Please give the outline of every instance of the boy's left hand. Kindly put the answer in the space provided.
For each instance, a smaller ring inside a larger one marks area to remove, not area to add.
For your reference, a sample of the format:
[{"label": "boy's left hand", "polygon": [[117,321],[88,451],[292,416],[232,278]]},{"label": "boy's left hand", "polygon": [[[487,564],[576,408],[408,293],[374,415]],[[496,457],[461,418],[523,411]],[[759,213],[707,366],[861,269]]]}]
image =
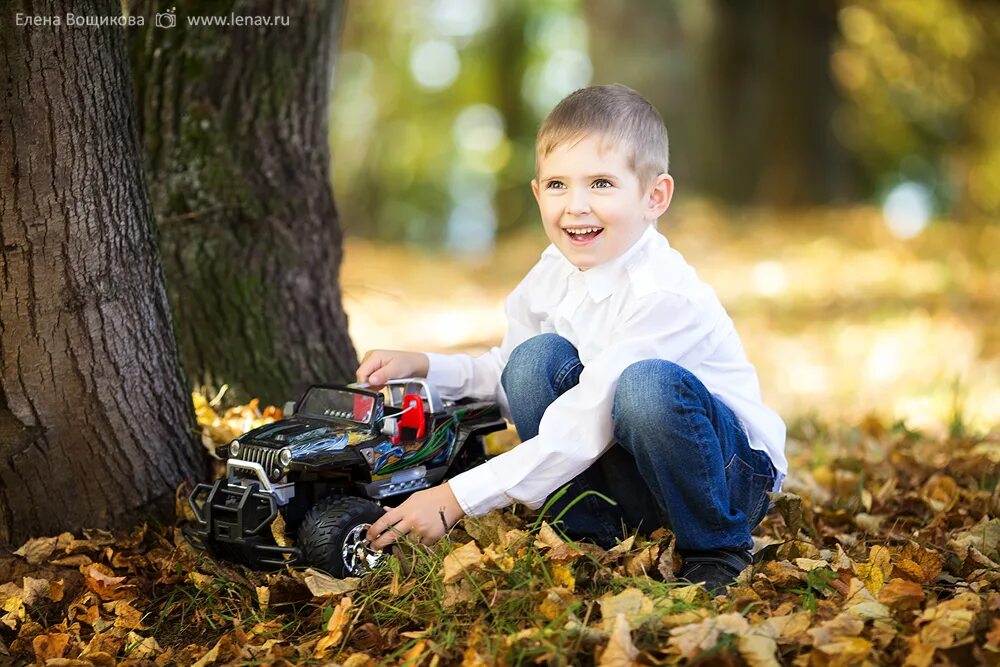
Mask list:
[{"label": "boy's left hand", "polygon": [[388,546],[404,535],[408,535],[411,540],[427,545],[437,542],[465,514],[446,481],[435,487],[414,493],[404,503],[394,508],[386,508],[386,512],[369,529],[366,536],[370,543],[370,548],[377,551]]}]

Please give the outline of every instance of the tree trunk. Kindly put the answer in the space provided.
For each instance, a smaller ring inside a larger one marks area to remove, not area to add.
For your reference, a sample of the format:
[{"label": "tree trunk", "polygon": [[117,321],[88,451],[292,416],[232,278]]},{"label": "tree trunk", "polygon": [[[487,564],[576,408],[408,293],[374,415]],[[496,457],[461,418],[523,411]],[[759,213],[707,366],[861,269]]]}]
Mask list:
[{"label": "tree trunk", "polygon": [[122,26],[17,26],[16,15],[121,17],[118,0],[17,1],[0,9],[0,215],[0,277],[0,543],[89,526],[110,527],[129,525],[146,512],[172,514],[176,484],[201,473],[190,397],[183,384],[150,216]]},{"label": "tree trunk", "polygon": [[[192,382],[216,387],[227,382],[236,401],[253,395],[274,403],[289,399],[311,382],[352,380],[357,361],[341,300],[339,274],[342,255],[342,236],[331,190],[328,115],[332,69],[343,16],[343,2],[205,1],[134,2],[132,12],[146,16],[145,28],[128,30],[153,203],[165,272],[186,374]],[[286,17],[288,24],[266,27],[189,25],[191,16],[229,17],[231,13],[239,16]],[[155,28],[154,13],[176,6],[176,28]]]},{"label": "tree trunk", "polygon": [[704,80],[709,89],[707,122],[702,127],[707,190],[729,202],[764,204],[785,207],[826,203],[848,196],[852,188],[849,158],[844,148],[837,143],[833,133],[833,117],[838,99],[830,74],[830,56],[837,29],[837,0],[801,3],[797,0],[769,0],[757,4],[733,0],[717,0],[712,4],[714,23],[705,57],[706,68]]}]

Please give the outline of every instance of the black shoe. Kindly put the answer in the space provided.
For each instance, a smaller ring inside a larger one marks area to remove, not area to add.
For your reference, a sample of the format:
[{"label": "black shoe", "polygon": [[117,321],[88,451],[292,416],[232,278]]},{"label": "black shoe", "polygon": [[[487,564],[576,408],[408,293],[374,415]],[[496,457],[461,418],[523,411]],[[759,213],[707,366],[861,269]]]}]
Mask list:
[{"label": "black shoe", "polygon": [[740,573],[754,562],[750,552],[746,550],[725,550],[717,549],[683,554],[683,563],[677,577],[692,583],[704,583],[706,590],[713,596],[726,594],[726,586],[733,584]]}]

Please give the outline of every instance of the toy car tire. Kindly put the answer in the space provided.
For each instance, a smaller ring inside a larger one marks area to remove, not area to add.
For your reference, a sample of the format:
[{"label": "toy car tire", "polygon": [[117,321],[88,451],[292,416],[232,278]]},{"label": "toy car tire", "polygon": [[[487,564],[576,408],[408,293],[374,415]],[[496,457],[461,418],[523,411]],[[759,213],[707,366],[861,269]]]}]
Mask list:
[{"label": "toy car tire", "polygon": [[306,514],[299,528],[297,544],[306,563],[339,578],[363,575],[380,561],[385,555],[362,548],[362,552],[345,562],[345,542],[349,541],[354,544],[364,537],[364,531],[384,513],[377,504],[365,499],[351,496],[334,496],[320,500]]}]

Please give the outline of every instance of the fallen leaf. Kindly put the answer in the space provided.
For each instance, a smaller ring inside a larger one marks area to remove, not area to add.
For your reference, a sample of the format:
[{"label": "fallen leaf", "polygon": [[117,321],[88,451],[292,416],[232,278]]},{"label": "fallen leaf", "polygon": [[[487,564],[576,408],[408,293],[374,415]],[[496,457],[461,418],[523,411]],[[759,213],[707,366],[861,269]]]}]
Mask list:
[{"label": "fallen leaf", "polygon": [[30,565],[37,565],[43,562],[49,558],[55,550],[58,538],[54,537],[43,537],[30,539],[14,552],[14,554],[25,558]]},{"label": "fallen leaf", "polygon": [[773,638],[760,634],[746,634],[739,637],[738,642],[738,650],[741,656],[750,667],[780,667],[781,663],[777,660],[777,644]]},{"label": "fallen leaf", "polygon": [[217,643],[196,662],[191,667],[205,667],[210,664],[214,664],[218,657],[220,646],[222,639],[221,639],[216,642]]},{"label": "fallen leaf", "polygon": [[575,588],[575,579],[569,566],[558,564],[548,566],[549,573],[554,585],[566,588],[572,592]]},{"label": "fallen leaf", "polygon": [[631,631],[624,613],[618,613],[615,618],[607,646],[602,653],[597,667],[632,667],[637,664],[634,660],[638,654],[638,650],[633,643],[631,637]]},{"label": "fallen leaf", "polygon": [[658,545],[652,545],[644,548],[635,555],[626,559],[625,569],[627,574],[634,577],[647,576],[653,569],[654,564],[658,555],[659,549]]},{"label": "fallen leaf", "polygon": [[984,516],[980,522],[968,530],[957,533],[947,544],[951,548],[957,551],[961,560],[965,560],[970,546],[974,546],[987,557],[995,561],[1000,559],[1000,553],[998,553],[998,543],[1000,543],[1000,518],[994,518],[989,520]]},{"label": "fallen leaf", "polygon": [[554,548],[560,545],[564,544],[564,542],[555,531],[547,522],[543,521],[535,539],[535,546],[540,549],[549,548]]},{"label": "fallen leaf", "polygon": [[326,625],[327,634],[320,638],[314,649],[314,657],[321,659],[330,647],[335,646],[343,639],[344,633],[351,619],[351,615],[352,601],[350,597],[342,597],[334,609]]},{"label": "fallen leaf", "polygon": [[54,634],[44,634],[36,636],[32,641],[32,647],[37,661],[42,662],[52,659],[62,658],[69,643],[70,638],[69,634],[63,633],[56,633]]},{"label": "fallen leaf", "polygon": [[706,618],[699,622],[671,629],[668,643],[678,651],[682,657],[691,660],[703,652],[715,646],[722,634],[733,634],[739,636],[747,633],[749,629],[749,624],[743,616],[735,612],[731,612],[717,616]]},{"label": "fallen leaf", "polygon": [[496,550],[492,544],[486,547],[483,552],[486,559],[492,563],[502,571],[507,572],[512,571],[515,563],[513,557],[505,552],[500,552]]},{"label": "fallen leaf", "polygon": [[[129,631],[126,640],[126,644],[129,648],[128,657],[131,659],[152,659],[164,651],[153,636],[143,637],[134,632]],[[87,654],[81,654],[84,658]]]},{"label": "fallen leaf", "polygon": [[630,587],[615,595],[607,594],[598,599],[602,617],[602,626],[605,631],[612,632],[616,617],[620,614],[624,614],[626,619],[630,626],[637,626],[654,612],[654,602],[637,588]]},{"label": "fallen leaf", "polygon": [[879,593],[878,600],[892,608],[902,610],[919,608],[925,599],[926,595],[921,585],[915,582],[904,579],[897,578],[891,580]]},{"label": "fallen leaf", "polygon": [[302,580],[314,598],[326,598],[351,592],[357,589],[361,579],[354,577],[349,577],[341,579],[334,578],[324,573],[308,567]]},{"label": "fallen leaf", "polygon": [[811,657],[813,661],[809,664],[825,667],[844,666],[862,664],[866,664],[865,660],[871,653],[873,645],[870,641],[857,637],[842,636],[835,638],[828,642],[814,646]]},{"label": "fallen leaf", "polygon": [[940,473],[934,473],[921,488],[920,497],[934,513],[948,512],[954,505],[959,497],[959,486],[951,476]]},{"label": "fallen leaf", "polygon": [[483,555],[479,548],[473,540],[454,550],[444,558],[441,574],[444,584],[452,583],[463,577],[471,569],[479,567],[482,563]]},{"label": "fallen leaf", "polygon": [[872,595],[877,595],[884,585],[892,569],[890,550],[881,545],[874,545],[869,552],[869,560],[865,563],[857,563],[854,570],[858,577]]}]

